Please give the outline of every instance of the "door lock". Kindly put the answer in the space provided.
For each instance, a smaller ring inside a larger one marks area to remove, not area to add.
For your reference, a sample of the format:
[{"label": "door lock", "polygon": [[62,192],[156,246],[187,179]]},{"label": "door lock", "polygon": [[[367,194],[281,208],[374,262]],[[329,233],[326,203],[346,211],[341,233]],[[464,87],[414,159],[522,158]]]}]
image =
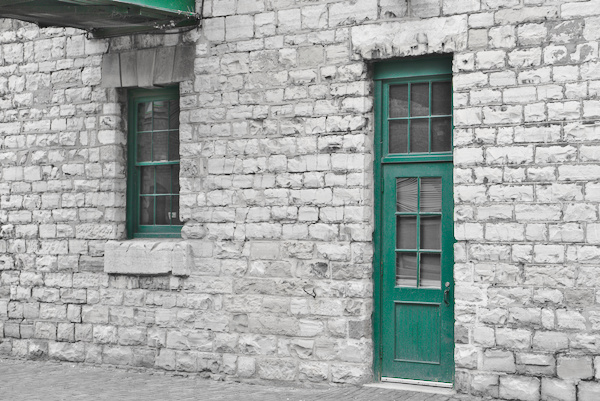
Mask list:
[{"label": "door lock", "polygon": [[449,298],[450,288],[449,290],[450,284],[451,283],[447,282],[445,284],[446,289],[444,292],[444,303],[447,305],[451,304],[450,303]]}]

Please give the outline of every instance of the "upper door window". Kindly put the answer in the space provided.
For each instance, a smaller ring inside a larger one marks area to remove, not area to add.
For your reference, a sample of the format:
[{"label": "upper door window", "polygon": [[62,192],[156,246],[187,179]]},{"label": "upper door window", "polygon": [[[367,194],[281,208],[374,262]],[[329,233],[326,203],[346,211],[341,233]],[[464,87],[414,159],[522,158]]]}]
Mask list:
[{"label": "upper door window", "polygon": [[422,78],[405,82],[394,82],[385,86],[385,94],[388,99],[388,106],[386,115],[388,154],[424,154],[450,152],[452,148],[452,122],[451,113],[452,107],[451,86],[450,77],[434,77],[430,79]]},{"label": "upper door window", "polygon": [[389,153],[399,154],[430,153],[447,152],[451,150],[451,134],[452,130],[451,121],[451,84],[450,80],[431,79],[387,85],[389,102],[388,115],[388,135]]},{"label": "upper door window", "polygon": [[179,143],[179,97],[177,88],[154,90],[131,90],[129,104],[130,108],[128,152],[128,229],[129,237],[176,237],[180,235],[182,223],[180,219],[179,204],[179,178],[180,166]]}]

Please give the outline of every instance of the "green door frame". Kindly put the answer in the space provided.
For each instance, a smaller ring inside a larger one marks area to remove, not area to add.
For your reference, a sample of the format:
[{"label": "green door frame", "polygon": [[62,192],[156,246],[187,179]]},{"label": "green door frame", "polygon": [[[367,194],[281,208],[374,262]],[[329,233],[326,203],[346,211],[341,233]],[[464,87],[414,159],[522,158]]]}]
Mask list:
[{"label": "green door frame", "polygon": [[374,64],[373,77],[375,85],[374,92],[374,159],[373,163],[374,171],[374,224],[373,241],[374,245],[373,268],[373,280],[374,284],[373,295],[374,299],[373,308],[373,340],[374,344],[373,365],[374,381],[381,381],[382,375],[383,344],[382,337],[382,293],[383,265],[382,238],[383,184],[382,163],[387,162],[400,162],[404,161],[419,162],[431,162],[452,161],[452,151],[448,154],[416,156],[396,156],[385,159],[384,144],[385,136],[383,130],[384,126],[383,115],[383,82],[387,80],[418,78],[425,76],[452,75],[452,55],[437,55],[428,57],[382,62]]}]

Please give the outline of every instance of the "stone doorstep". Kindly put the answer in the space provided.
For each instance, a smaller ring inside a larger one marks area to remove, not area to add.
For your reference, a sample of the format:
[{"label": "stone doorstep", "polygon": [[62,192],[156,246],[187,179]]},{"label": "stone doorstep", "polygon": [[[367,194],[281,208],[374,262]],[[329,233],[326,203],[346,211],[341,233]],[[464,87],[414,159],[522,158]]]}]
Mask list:
[{"label": "stone doorstep", "polygon": [[452,388],[447,388],[435,386],[420,384],[413,384],[394,382],[385,382],[381,381],[383,382],[365,384],[364,387],[370,387],[401,391],[408,391],[451,396],[456,394],[456,391]]}]

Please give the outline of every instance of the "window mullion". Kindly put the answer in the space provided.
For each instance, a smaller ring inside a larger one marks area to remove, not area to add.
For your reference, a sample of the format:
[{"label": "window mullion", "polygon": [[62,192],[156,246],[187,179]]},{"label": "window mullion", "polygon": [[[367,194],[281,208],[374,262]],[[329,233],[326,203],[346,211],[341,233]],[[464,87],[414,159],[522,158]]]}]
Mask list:
[{"label": "window mullion", "polygon": [[411,95],[412,83],[408,83],[408,112],[407,133],[407,153],[410,154],[411,152],[411,99]]},{"label": "window mullion", "polygon": [[432,117],[432,83],[430,80],[428,88],[429,95],[428,97],[429,103],[428,112],[429,116],[428,121],[428,153],[431,153],[432,147],[432,135],[431,131],[432,121],[431,115]]}]

